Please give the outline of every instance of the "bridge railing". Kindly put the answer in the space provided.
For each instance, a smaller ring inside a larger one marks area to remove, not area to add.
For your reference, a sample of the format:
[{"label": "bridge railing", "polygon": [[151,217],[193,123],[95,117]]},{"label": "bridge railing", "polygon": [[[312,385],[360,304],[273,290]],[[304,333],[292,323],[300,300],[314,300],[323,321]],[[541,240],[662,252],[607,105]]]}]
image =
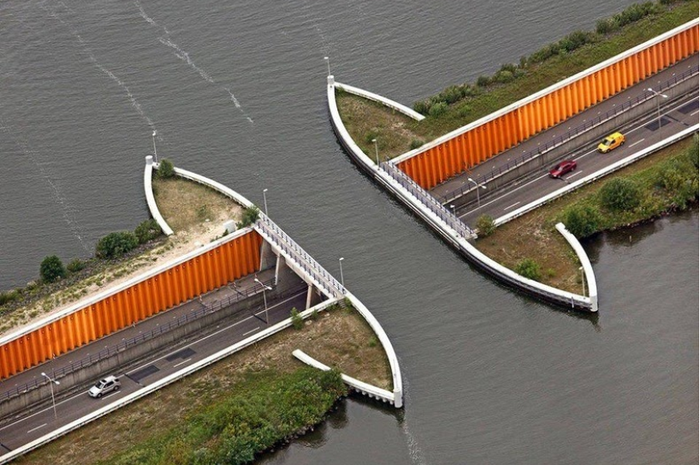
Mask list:
[{"label": "bridge railing", "polygon": [[380,168],[406,189],[417,199],[443,221],[460,234],[460,236],[466,239],[470,239],[474,237],[474,232],[455,215],[451,212],[440,202],[428,192],[420,186],[411,178],[391,162],[387,161],[380,163]]},{"label": "bridge railing", "polygon": [[[627,101],[619,106],[593,118],[538,147],[520,156],[494,168],[489,172],[475,176],[475,181],[479,186],[520,165],[567,142],[594,127],[617,116],[633,107],[654,98],[656,94],[645,91],[633,99]],[[654,90],[660,92],[667,89],[699,72],[699,66],[695,66],[662,83]],[[445,204],[477,188],[470,184],[453,190],[438,198],[440,203]]]},{"label": "bridge railing", "polygon": [[[56,369],[51,369],[52,379],[59,379],[69,374],[113,356],[127,349],[155,338],[160,335],[210,314],[217,312],[247,298],[262,292],[262,286],[257,286],[247,289],[237,289],[233,282],[236,293],[213,304],[209,304],[200,301],[201,308],[182,315],[177,318],[146,332],[129,339],[124,340],[117,344],[107,347],[96,353],[87,356]],[[42,377],[0,393],[0,403],[11,398],[22,394],[48,382],[45,378]],[[263,283],[270,287],[274,286],[274,277]],[[285,294],[298,292],[298,288]]]},{"label": "bridge railing", "polygon": [[343,297],[346,293],[345,288],[326,270],[312,257],[288,235],[280,228],[264,213],[260,212],[258,220],[255,225],[266,236],[276,245],[282,249],[295,263],[309,275],[324,287],[327,292],[337,298]]}]

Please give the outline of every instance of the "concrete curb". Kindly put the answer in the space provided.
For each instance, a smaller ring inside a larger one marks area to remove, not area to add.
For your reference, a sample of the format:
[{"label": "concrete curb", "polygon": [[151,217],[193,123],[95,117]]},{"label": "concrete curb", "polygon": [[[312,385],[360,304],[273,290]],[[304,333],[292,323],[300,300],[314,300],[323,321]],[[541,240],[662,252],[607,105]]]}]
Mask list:
[{"label": "concrete curb", "polygon": [[382,96],[353,86],[336,82],[336,86],[351,94],[357,95],[382,104],[399,112],[417,121],[422,121],[426,117],[406,106]]},{"label": "concrete curb", "polygon": [[173,231],[162,216],[155,200],[152,187],[152,179],[154,164],[152,156],[146,156],[146,163],[144,171],[144,188],[147,204],[152,217],[156,220],[164,234],[168,236],[172,235]]},{"label": "concrete curb", "polygon": [[[591,312],[598,312],[598,294],[595,276],[591,263],[584,249],[576,237],[568,231],[563,223],[559,223],[555,225],[555,227],[567,241],[576,253],[584,271],[589,293],[589,297],[591,301]],[[585,290],[581,293],[585,295]]]}]

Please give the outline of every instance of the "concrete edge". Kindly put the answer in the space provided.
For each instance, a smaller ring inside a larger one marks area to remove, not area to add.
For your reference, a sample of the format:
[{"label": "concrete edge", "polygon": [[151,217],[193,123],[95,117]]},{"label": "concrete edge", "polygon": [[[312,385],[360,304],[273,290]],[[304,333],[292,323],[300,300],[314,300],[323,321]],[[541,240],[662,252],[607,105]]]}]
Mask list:
[{"label": "concrete edge", "polygon": [[538,92],[513,103],[497,111],[442,136],[422,146],[418,149],[403,154],[394,158],[390,162],[396,165],[421,153],[442,144],[446,141],[471,130],[514,110],[530,103],[548,94],[556,91],[572,83],[607,67],[619,62],[640,51],[655,45],[681,32],[696,26],[700,23],[700,19],[695,19],[662,34],[626,51],[554,84]]},{"label": "concrete edge", "polygon": [[[283,321],[214,354],[190,366],[139,390],[92,413],[74,421],[0,457],[0,464],[4,464],[85,425],[144,397],[164,387],[216,362],[265,338],[292,326],[292,321],[291,317]],[[306,319],[315,312],[324,310],[329,306],[335,304],[338,300],[328,300],[300,313],[301,318]]]},{"label": "concrete edge", "polygon": [[585,185],[595,181],[634,162],[685,138],[690,136],[695,133],[700,129],[700,125],[695,125],[680,132],[675,135],[661,141],[641,151],[631,155],[605,168],[567,185],[537,200],[523,206],[509,213],[494,220],[495,226],[500,226],[541,206],[567,194]]},{"label": "concrete edge", "polygon": [[[341,373],[341,377],[344,383],[363,394],[376,399],[393,404],[394,398],[393,393],[351,377]],[[330,371],[331,368],[315,359],[301,350],[297,349],[292,352],[293,356],[305,364],[323,371]]]},{"label": "concrete edge", "polygon": [[502,281],[526,292],[568,307],[590,310],[592,305],[588,297],[568,292],[525,278],[500,264],[485,255],[469,242],[461,237],[456,231],[436,216],[402,186],[387,174],[378,168],[359,148],[352,139],[344,125],[337,109],[333,80],[329,79],[327,87],[327,96],[332,125],[341,143],[346,149],[354,160],[400,200],[423,219],[444,238],[462,253],[471,261]]},{"label": "concrete edge", "polygon": [[144,189],[148,208],[152,217],[156,220],[164,234],[168,236],[172,235],[173,231],[163,217],[159,210],[153,194],[152,185],[152,177],[154,164],[152,156],[146,156],[146,163],[144,171]]},{"label": "concrete edge", "polygon": [[380,103],[393,109],[417,121],[422,121],[425,117],[425,116],[404,105],[377,94],[352,86],[338,82],[335,82],[336,86],[344,90],[349,93]]},{"label": "concrete edge", "polygon": [[235,191],[220,183],[198,174],[176,167],[175,172],[178,176],[207,186],[230,198],[243,207],[248,208],[255,205],[253,203]]},{"label": "concrete edge", "polygon": [[[590,300],[591,300],[591,312],[598,312],[598,294],[595,276],[590,260],[582,246],[576,237],[567,230],[564,224],[560,222],[555,225],[555,227],[567,241],[576,253],[584,271]],[[585,294],[585,290],[581,293]]]}]

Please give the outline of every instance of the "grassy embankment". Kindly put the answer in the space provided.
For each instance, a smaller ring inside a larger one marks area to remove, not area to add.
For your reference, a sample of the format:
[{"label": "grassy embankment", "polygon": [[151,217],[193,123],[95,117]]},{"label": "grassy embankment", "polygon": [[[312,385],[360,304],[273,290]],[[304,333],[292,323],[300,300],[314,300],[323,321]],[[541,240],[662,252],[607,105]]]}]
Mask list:
[{"label": "grassy embankment", "polygon": [[[579,237],[586,237],[605,230],[612,230],[637,224],[678,209],[685,209],[698,198],[698,139],[688,138],[631,165],[597,182],[588,185],[497,228],[490,236],[478,239],[476,243],[477,248],[503,265],[513,269],[528,259],[535,263],[539,272],[538,281],[573,292],[581,293],[581,276],[578,269],[580,265],[573,250],[553,226],[560,221]],[[605,199],[605,185],[616,184],[620,178],[630,182],[636,192],[633,207],[620,210],[607,205]]]},{"label": "grassy embankment", "polygon": [[[521,58],[520,63],[504,65],[491,77],[481,76],[474,85],[468,83],[450,87],[437,95],[415,104],[415,108],[427,115],[425,120],[417,122],[380,104],[340,91],[336,92],[340,114],[349,132],[360,148],[374,160],[374,147],[371,141],[376,137],[380,156],[393,158],[451,131],[463,126],[620,53],[693,19],[698,17],[698,2],[673,2],[669,5],[657,3],[648,8],[649,14],[612,32],[576,32],[556,43],[545,47],[529,56]],[[598,26],[599,30],[604,31],[608,29]]]},{"label": "grassy embankment", "polygon": [[354,377],[386,389],[392,390],[390,370],[383,349],[362,317],[354,309],[337,307],[306,321],[301,331],[290,328],[135,403],[127,406],[30,454],[18,463],[63,465],[80,464],[130,464],[247,463],[259,452],[274,446],[320,422],[336,400],[348,393],[336,374],[325,375],[314,369],[306,368],[290,355],[293,350],[300,349],[324,363]]}]

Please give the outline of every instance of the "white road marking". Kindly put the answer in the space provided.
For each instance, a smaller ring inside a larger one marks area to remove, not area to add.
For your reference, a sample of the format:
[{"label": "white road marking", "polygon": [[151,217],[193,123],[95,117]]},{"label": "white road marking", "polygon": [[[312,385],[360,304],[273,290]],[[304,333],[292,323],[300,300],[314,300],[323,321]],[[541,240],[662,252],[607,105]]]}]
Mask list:
[{"label": "white road marking", "polygon": [[41,428],[47,425],[47,423],[45,423],[41,425],[27,431],[27,435],[28,434]]},{"label": "white road marking", "polygon": [[517,202],[513,204],[504,208],[504,210],[507,210],[520,204],[520,202]]},{"label": "white road marking", "polygon": [[628,146],[630,147],[630,148],[644,141],[645,140],[643,137],[642,139]]},{"label": "white road marking", "polygon": [[697,112],[700,112],[700,110],[696,110],[696,111],[690,114],[690,116],[693,116],[699,113]]},{"label": "white road marking", "polygon": [[260,327],[257,327],[245,333],[243,333],[243,336],[245,336],[254,332],[260,329]]},{"label": "white road marking", "polygon": [[571,175],[566,178],[567,180],[572,178],[582,173],[582,171],[578,170],[580,171],[578,171]]},{"label": "white road marking", "polygon": [[177,367],[190,361],[191,361],[191,358],[189,358],[185,360],[174,365],[173,366],[173,367]]}]

